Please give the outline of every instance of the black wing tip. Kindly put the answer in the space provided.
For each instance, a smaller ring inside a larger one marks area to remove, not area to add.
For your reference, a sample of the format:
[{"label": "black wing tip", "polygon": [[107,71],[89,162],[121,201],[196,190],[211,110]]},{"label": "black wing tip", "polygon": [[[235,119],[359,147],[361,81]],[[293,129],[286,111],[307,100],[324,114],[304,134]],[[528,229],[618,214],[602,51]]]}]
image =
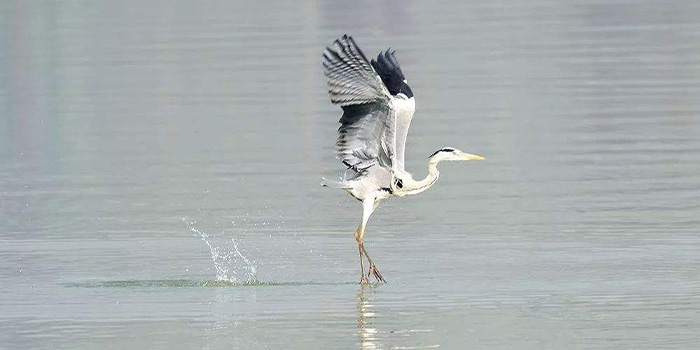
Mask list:
[{"label": "black wing tip", "polygon": [[383,51],[378,54],[376,62],[384,66],[384,71],[391,71],[395,69],[399,69],[400,71],[400,66],[396,57],[396,50],[392,50],[391,48],[386,49],[388,50]]},{"label": "black wing tip", "polygon": [[356,44],[352,36],[347,34],[342,35],[344,36],[339,37],[334,40],[334,43],[339,45],[342,46],[346,43],[354,44],[356,47]]},{"label": "black wing tip", "polygon": [[343,53],[351,55],[353,51],[360,55],[364,61],[369,62],[369,61],[352,36],[346,33],[342,36],[335,39],[332,46],[327,46],[325,50],[323,56],[325,53],[327,51],[337,54]]},{"label": "black wing tip", "polygon": [[355,47],[359,47],[353,36],[348,34],[345,34],[340,37],[336,38],[333,42],[335,42],[333,43],[339,45],[342,47],[346,45]]},{"label": "black wing tip", "polygon": [[402,72],[401,68],[395,55],[395,50],[388,48],[387,50],[380,52],[377,56],[376,60],[372,59],[371,63],[373,67],[382,80],[384,84],[392,95],[396,95],[400,92],[404,92],[404,89],[408,97],[412,97],[412,94],[406,86],[405,78]]}]

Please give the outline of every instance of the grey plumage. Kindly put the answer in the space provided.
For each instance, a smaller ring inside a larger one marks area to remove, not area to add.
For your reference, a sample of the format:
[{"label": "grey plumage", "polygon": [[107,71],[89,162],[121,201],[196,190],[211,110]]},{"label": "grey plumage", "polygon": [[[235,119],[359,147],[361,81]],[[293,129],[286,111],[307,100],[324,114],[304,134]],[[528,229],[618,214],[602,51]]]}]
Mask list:
[{"label": "grey plumage", "polygon": [[362,222],[355,233],[361,260],[362,283],[367,283],[361,259],[367,258],[370,265],[368,275],[372,275],[380,281],[384,280],[364,247],[363,240],[366,225],[372,213],[383,199],[420,193],[432,186],[438,179],[437,163],[444,160],[482,160],[479,156],[467,154],[455,149],[443,149],[430,157],[426,179],[416,181],[404,170],[404,158],[406,138],[415,109],[415,101],[394,52],[388,50],[380,53],[376,60],[369,61],[351,37],[345,34],[323,52],[322,60],[331,102],[343,108],[335,151],[336,157],[347,167],[346,176],[340,181],[323,179],[322,186],[344,189],[363,204]]},{"label": "grey plumage", "polygon": [[389,109],[386,104],[377,102],[373,103],[347,106],[343,108],[344,112],[340,120],[341,125],[338,131],[339,135],[336,144],[336,157],[342,161],[347,167],[356,172],[360,173],[377,164],[391,168],[391,163],[389,146],[381,141],[389,127],[388,121]]},{"label": "grey plumage", "polygon": [[[401,84],[405,84],[398,62],[393,53],[384,52],[374,61],[370,62],[355,42],[352,37],[345,35],[334,41],[333,47],[327,47],[323,54],[323,65],[331,101],[343,108],[335,151],[336,156],[352,172],[346,181],[356,181],[371,174],[368,169],[376,166],[385,170],[375,169],[371,173],[375,178],[362,179],[375,190],[389,187],[390,176],[386,176],[392,169],[403,172],[404,143],[413,112],[412,108],[406,110],[396,96],[392,96],[384,81],[374,68],[379,66],[387,79],[396,79],[398,73],[401,78]],[[358,193],[357,199],[363,199],[366,195]],[[345,184],[349,188],[354,186]]]},{"label": "grey plumage", "polygon": [[343,37],[335,40],[333,47],[327,47],[323,54],[323,65],[331,101],[335,104],[343,106],[388,100],[388,93],[380,78],[376,73],[367,59],[351,37],[344,35]]}]

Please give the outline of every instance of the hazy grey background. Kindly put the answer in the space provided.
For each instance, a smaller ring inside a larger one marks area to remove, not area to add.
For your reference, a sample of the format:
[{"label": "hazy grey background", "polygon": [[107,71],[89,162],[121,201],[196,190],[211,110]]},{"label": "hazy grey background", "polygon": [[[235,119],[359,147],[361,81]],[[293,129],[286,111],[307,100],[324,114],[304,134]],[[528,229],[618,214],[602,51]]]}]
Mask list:
[{"label": "hazy grey background", "polygon": [[[700,338],[700,3],[693,1],[500,1],[225,2],[3,1],[0,5],[0,348],[15,349],[315,349],[695,349]],[[320,176],[333,176],[341,169],[332,152],[340,110],[328,102],[320,61],[321,49],[343,33],[352,33],[368,55],[394,47],[418,101],[408,145],[407,167],[424,177],[426,157],[440,146],[452,146],[487,157],[487,162],[443,164],[440,183],[422,195],[385,202],[370,221],[366,239],[388,284],[360,289],[357,248],[352,235],[362,208],[345,193],[318,187]],[[217,277],[243,282],[252,278],[255,269],[256,286],[216,282]]]}]

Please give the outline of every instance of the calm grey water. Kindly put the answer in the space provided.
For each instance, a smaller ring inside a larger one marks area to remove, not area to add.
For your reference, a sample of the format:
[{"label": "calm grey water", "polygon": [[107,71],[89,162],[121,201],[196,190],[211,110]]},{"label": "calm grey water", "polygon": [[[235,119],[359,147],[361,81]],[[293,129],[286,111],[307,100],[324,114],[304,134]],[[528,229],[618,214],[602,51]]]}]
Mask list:
[{"label": "calm grey water", "polygon": [[[696,349],[700,339],[700,5],[694,1],[502,1],[434,2],[148,2],[79,1],[53,2],[2,1],[0,14],[0,348],[7,349],[613,349]],[[485,162],[443,164],[439,184],[419,196],[386,201],[373,216],[365,239],[388,283],[360,288],[357,249],[352,233],[362,214],[359,204],[344,193],[319,187],[320,176],[335,176],[341,169],[332,152],[340,110],[329,103],[319,59],[323,47],[345,32],[353,34],[369,56],[389,46],[395,48],[417,98],[417,110],[408,142],[407,165],[419,178],[425,175],[426,156],[443,145],[486,156]]]}]

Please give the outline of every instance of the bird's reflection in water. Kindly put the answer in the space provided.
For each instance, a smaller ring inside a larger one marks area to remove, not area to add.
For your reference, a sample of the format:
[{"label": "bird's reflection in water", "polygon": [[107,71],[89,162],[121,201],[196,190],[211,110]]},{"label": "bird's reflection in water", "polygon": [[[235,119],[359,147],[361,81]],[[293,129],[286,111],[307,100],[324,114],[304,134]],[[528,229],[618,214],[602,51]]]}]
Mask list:
[{"label": "bird's reflection in water", "polygon": [[[362,284],[358,292],[357,313],[357,329],[356,333],[359,339],[359,345],[362,350],[391,348],[392,349],[431,349],[440,348],[439,344],[432,343],[425,344],[429,341],[426,335],[432,333],[434,329],[424,328],[417,329],[410,327],[410,323],[403,326],[409,326],[405,328],[400,328],[382,332],[376,327],[380,316],[383,316],[385,326],[387,322],[387,315],[390,319],[392,316],[385,314],[381,315],[376,312],[375,295],[375,291],[378,292],[379,285]],[[402,345],[393,344],[397,342]]]},{"label": "bird's reflection in water", "polygon": [[378,315],[372,310],[374,309],[373,300],[373,286],[371,285],[362,284],[358,293],[358,300],[357,309],[358,313],[357,326],[357,334],[359,338],[360,349],[364,350],[381,348],[381,347],[378,341],[378,330],[373,327],[373,320]]}]

